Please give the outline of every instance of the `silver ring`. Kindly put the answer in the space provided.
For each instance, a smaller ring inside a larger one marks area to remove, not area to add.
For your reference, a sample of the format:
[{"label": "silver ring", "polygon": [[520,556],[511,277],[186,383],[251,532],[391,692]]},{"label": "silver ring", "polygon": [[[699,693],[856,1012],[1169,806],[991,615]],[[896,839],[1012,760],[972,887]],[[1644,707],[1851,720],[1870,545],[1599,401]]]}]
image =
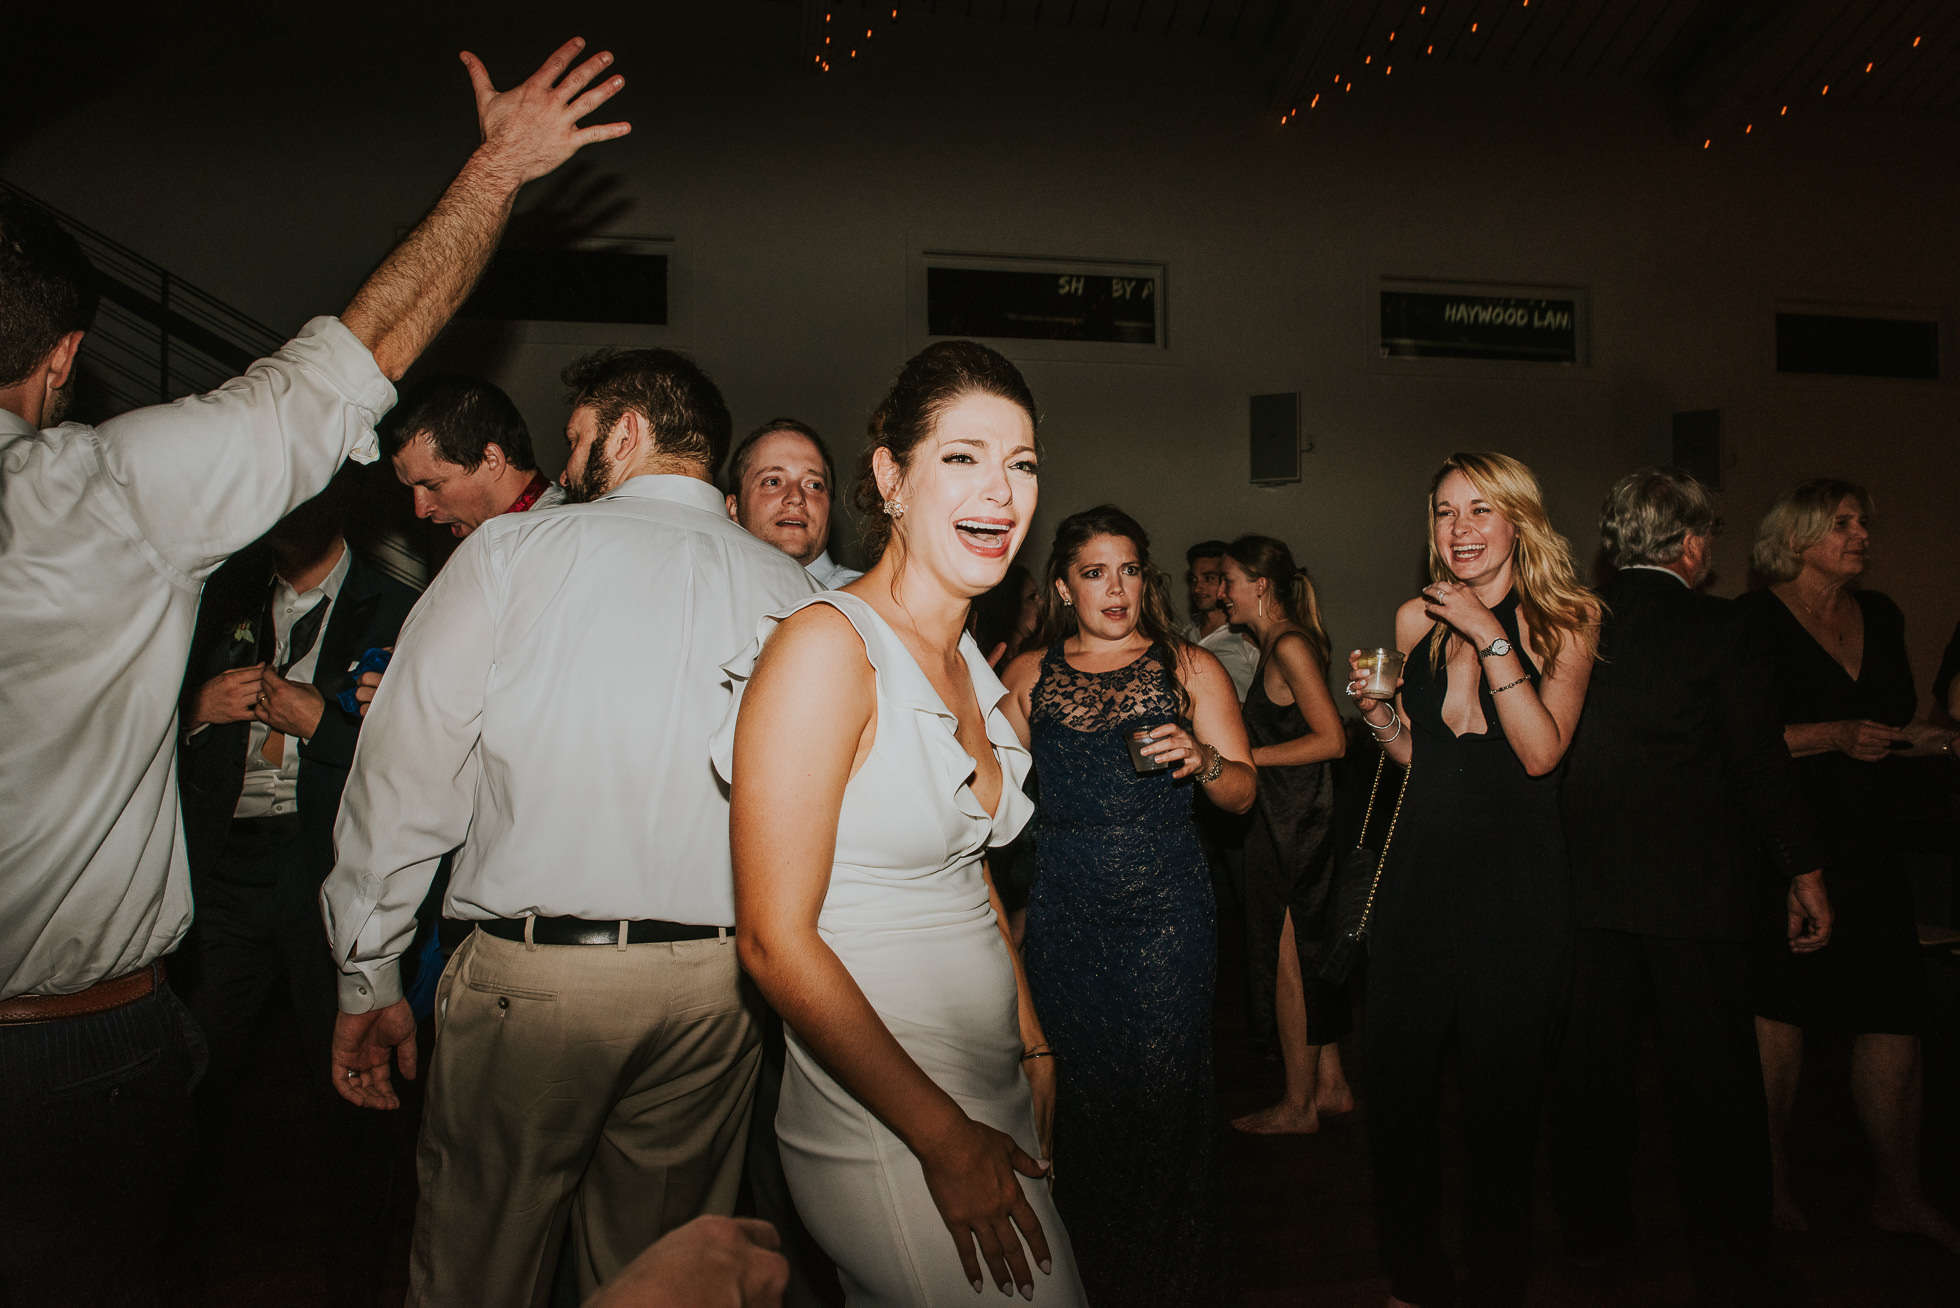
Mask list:
[{"label": "silver ring", "polygon": [[359,1075],[358,1071],[350,1068],[346,1073],[347,1079],[352,1080],[357,1079]]}]

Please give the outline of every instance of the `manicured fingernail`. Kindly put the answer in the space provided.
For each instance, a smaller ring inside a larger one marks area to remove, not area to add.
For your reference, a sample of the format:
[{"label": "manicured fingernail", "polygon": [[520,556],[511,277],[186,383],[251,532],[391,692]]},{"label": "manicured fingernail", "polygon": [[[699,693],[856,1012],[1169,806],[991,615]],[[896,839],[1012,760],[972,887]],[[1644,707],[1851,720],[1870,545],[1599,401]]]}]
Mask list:
[{"label": "manicured fingernail", "polygon": [[1032,1284],[1023,1284],[1019,1287],[1021,1295],[1025,1299],[1031,1301],[1032,1297]]},{"label": "manicured fingernail", "polygon": [[1052,1261],[1045,1259],[1039,1261],[1038,1265],[1041,1271],[1045,1274],[1052,1274]]},{"label": "manicured fingernail", "polygon": [[983,1282],[977,1278],[972,1281],[973,1288],[977,1295],[983,1291]]},{"label": "manicured fingernail", "polygon": [[1003,1295],[1011,1298],[1014,1292],[1011,1282],[1007,1281],[1003,1281],[999,1283],[998,1288]]}]

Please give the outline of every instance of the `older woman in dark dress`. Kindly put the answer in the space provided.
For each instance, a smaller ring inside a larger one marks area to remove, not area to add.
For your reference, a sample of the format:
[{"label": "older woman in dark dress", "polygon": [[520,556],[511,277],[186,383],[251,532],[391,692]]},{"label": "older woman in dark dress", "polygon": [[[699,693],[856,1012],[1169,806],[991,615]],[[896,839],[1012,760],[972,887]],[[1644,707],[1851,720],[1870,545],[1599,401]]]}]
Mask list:
[{"label": "older woman in dark dress", "polygon": [[1761,933],[1757,1031],[1770,1107],[1776,1224],[1790,1230],[1806,1225],[1788,1185],[1787,1138],[1806,1029],[1854,1033],[1853,1090],[1876,1160],[1872,1222],[1887,1230],[1923,1234],[1960,1253],[1960,1233],[1924,1200],[1918,1177],[1921,1035],[1928,999],[1909,887],[1885,818],[1895,756],[1951,753],[1956,732],[1914,719],[1917,698],[1907,658],[1902,613],[1885,595],[1857,588],[1870,542],[1870,496],[1861,486],[1820,478],[1787,490],[1771,507],[1757,529],[1753,561],[1771,586],[1744,597],[1771,650],[1786,736],[1825,849],[1825,881],[1837,914],[1832,941],[1824,950],[1800,955],[1782,947],[1781,896],[1776,897],[1777,928]]}]

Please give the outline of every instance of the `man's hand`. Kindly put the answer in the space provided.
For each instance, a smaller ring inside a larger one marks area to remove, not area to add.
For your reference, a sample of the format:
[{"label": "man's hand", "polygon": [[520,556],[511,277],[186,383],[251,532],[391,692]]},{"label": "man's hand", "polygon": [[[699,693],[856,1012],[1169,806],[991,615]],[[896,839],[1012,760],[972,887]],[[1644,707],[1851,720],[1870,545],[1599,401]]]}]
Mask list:
[{"label": "man's hand", "polygon": [[1890,756],[1894,742],[1910,745],[1911,738],[1907,733],[1882,723],[1866,720],[1846,720],[1835,724],[1834,741],[1837,749],[1855,759],[1865,762],[1878,762]]},{"label": "man's hand", "polygon": [[358,712],[361,717],[365,718],[382,681],[383,673],[377,672],[367,672],[359,676],[354,694],[359,706]]},{"label": "man's hand", "polygon": [[1793,878],[1787,898],[1787,935],[1792,952],[1803,953],[1813,952],[1827,945],[1832,930],[1833,914],[1823,883],[1823,873],[1819,870]]},{"label": "man's hand", "polygon": [[614,60],[609,50],[595,54],[566,75],[566,71],[585,45],[583,38],[574,38],[559,49],[528,79],[505,92],[497,92],[483,63],[471,52],[460,53],[475,91],[483,143],[478,155],[486,164],[510,174],[514,187],[549,174],[586,144],[617,138],[630,132],[630,123],[616,122],[579,129],[577,120],[595,111],[623,87],[624,78],[616,75],[586,89]]},{"label": "man's hand", "polygon": [[183,731],[191,731],[202,725],[219,725],[251,720],[257,717],[262,676],[266,671],[266,664],[256,664],[251,666],[227,671],[205,682],[198,691],[191,720],[183,724]]},{"label": "man's hand", "polygon": [[267,666],[261,674],[260,691],[253,716],[276,732],[309,741],[317,730],[325,707],[325,695],[312,684],[287,679]]},{"label": "man's hand", "polygon": [[432,209],[367,280],[341,315],[342,322],[371,352],[382,374],[397,382],[464,301],[492,256],[521,185],[557,167],[586,143],[623,136],[631,128],[624,121],[579,129],[577,119],[605,102],[624,85],[617,75],[587,89],[587,84],[612,61],[609,52],[597,55],[566,76],[566,70],[585,43],[576,39],[562,47],[531,78],[507,92],[497,93],[476,56],[462,54],[475,89],[483,141]]},{"label": "man's hand", "polygon": [[770,1223],[756,1219],[701,1216],[672,1231],[647,1248],[585,1304],[585,1308],[778,1308],[789,1280],[789,1265],[781,1254],[778,1233]]},{"label": "man's hand", "polygon": [[331,1072],[335,1089],[346,1099],[360,1107],[391,1110],[400,1106],[388,1068],[392,1052],[405,1079],[414,1080],[417,1072],[416,1024],[406,998],[381,1009],[359,1014],[338,1013],[332,1041]]}]

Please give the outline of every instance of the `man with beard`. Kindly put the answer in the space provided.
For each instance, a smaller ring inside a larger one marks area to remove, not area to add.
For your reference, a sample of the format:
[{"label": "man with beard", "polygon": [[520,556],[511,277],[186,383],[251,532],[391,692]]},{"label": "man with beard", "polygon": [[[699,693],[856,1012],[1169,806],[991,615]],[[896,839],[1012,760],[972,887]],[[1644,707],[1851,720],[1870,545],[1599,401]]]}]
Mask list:
[{"label": "man with beard", "polygon": [[438,1037],[417,1160],[422,1186],[413,1245],[410,1303],[528,1306],[548,1292],[567,1225],[582,1300],[656,1238],[703,1212],[728,1214],[736,1199],[761,1041],[736,961],[727,800],[706,763],[709,740],[732,699],[722,666],[754,638],[759,621],[816,589],[803,568],[732,523],[710,479],[729,445],[729,420],[719,392],[694,363],[666,349],[590,356],[565,372],[574,395],[563,484],[576,510],[495,517],[468,537],[409,618],[365,729],[336,828],[338,862],[321,893],[332,949],[341,970],[333,1075],[340,1092],[365,1107],[396,1108],[389,1058],[413,1074],[414,1024],[396,967],[439,859],[456,849],[444,916],[475,922],[437,992]]},{"label": "man with beard", "polygon": [[500,94],[476,57],[466,54],[483,139],[433,208],[365,282],[339,318],[316,317],[288,344],[211,394],[119,415],[98,427],[56,423],[96,298],[94,274],[74,242],[49,218],[20,203],[0,206],[0,627],[0,1043],[0,1282],[18,1303],[142,1302],[154,1296],[154,1258],[169,1191],[191,1137],[190,1089],[203,1063],[201,1035],[162,980],[162,961],[189,927],[191,898],[175,771],[179,700],[201,587],[220,565],[326,486],[343,460],[375,458],[374,424],[396,399],[393,386],[447,321],[488,262],[521,186],[553,170],[586,143],[624,135],[627,125],[577,126],[622,86],[604,53],[573,67],[584,43],[571,41],[524,83]]},{"label": "man with beard", "polygon": [[749,533],[779,548],[802,564],[823,589],[839,589],[863,573],[833,562],[827,550],[834,482],[833,465],[827,448],[815,429],[792,418],[772,419],[746,437],[731,455],[726,500],[728,513]]}]

